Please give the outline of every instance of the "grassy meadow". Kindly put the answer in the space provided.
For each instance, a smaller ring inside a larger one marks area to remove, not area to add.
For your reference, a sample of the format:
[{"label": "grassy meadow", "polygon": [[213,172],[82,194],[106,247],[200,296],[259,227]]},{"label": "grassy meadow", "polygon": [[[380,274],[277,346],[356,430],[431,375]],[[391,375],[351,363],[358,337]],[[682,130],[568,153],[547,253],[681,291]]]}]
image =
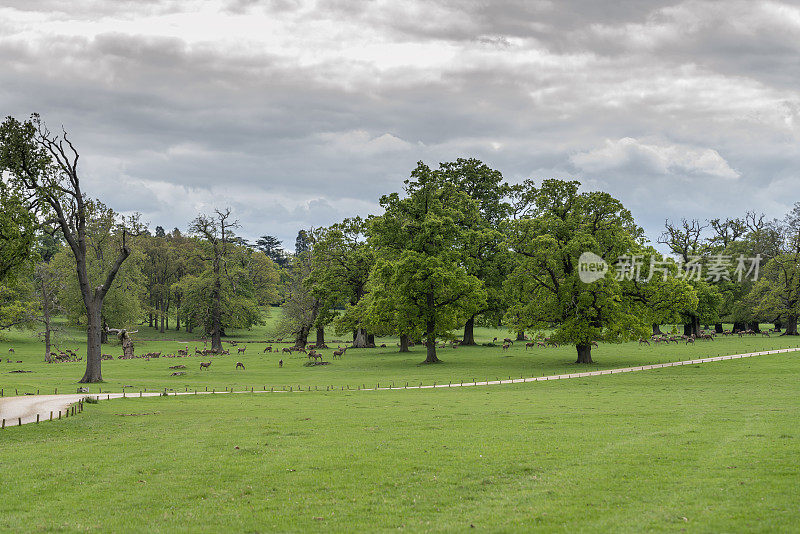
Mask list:
[{"label": "grassy meadow", "polygon": [[[0,531],[180,532],[405,531],[454,532],[475,528],[482,531],[612,532],[792,532],[800,521],[796,492],[799,482],[800,356],[785,354],[627,374],[520,385],[430,390],[167,397],[104,401],[67,420],[9,429],[0,434],[0,475],[5,490],[0,501]],[[507,360],[544,358],[519,352]],[[484,358],[503,358],[499,351],[482,352]],[[600,349],[601,361],[612,358]],[[455,363],[463,352],[446,359]]]},{"label": "grassy meadow", "polygon": [[[322,351],[330,365],[307,367],[304,354],[261,353],[280,313],[274,310],[266,325],[252,331],[229,332],[232,355],[212,357],[211,369],[200,371],[201,356],[103,361],[104,383],[89,385],[90,391],[198,390],[293,389],[294,393],[129,398],[84,405],[84,413],[65,420],[7,428],[0,433],[0,476],[4,489],[0,503],[0,531],[131,532],[291,532],[327,529],[338,532],[389,531],[520,531],[791,532],[800,521],[797,503],[800,406],[800,356],[792,353],[618,375],[516,385],[431,390],[357,391],[358,386],[428,384],[540,375],[630,366],[796,346],[799,340],[782,337],[722,337],[693,345],[602,344],[592,351],[595,365],[576,365],[574,347],[526,349],[520,341],[508,350],[484,346],[440,349],[441,364],[422,366],[423,346],[401,355],[394,339],[379,339],[387,348],[348,350],[343,359],[330,359],[332,349]],[[0,386],[5,394],[74,392],[86,362],[44,364],[42,344],[28,331],[11,331],[0,338]],[[202,348],[202,342],[182,332],[158,332],[145,326],[135,335],[136,354]],[[85,342],[79,330],[64,328],[59,345],[85,355]],[[480,344],[510,335],[502,330],[476,329]],[[171,377],[172,365],[186,365],[185,376]],[[104,345],[104,353],[119,356],[120,346]]]},{"label": "grassy meadow", "polygon": [[[263,353],[264,340],[275,338],[274,327],[281,310],[273,309],[265,325],[250,331],[233,331],[224,340],[237,342],[236,346],[224,343],[232,354],[219,356],[194,356],[194,348],[203,349],[203,342],[184,332],[170,331],[163,333],[143,325],[134,336],[136,355],[161,351],[162,357],[149,359],[117,360],[123,349],[117,344],[103,345],[103,352],[116,358],[102,362],[104,383],[89,385],[90,392],[120,392],[125,385],[127,391],[231,389],[336,388],[423,384],[515,378],[574,372],[578,369],[606,369],[788,347],[800,345],[800,339],[784,337],[718,337],[713,341],[698,341],[693,345],[680,344],[641,346],[636,342],[620,344],[601,344],[591,352],[596,364],[589,366],[573,364],[577,355],[573,346],[526,349],[524,342],[516,342],[510,349],[482,346],[438,349],[442,364],[420,365],[425,357],[423,346],[414,347],[410,353],[400,353],[395,338],[377,339],[376,344],[387,344],[386,348],[364,349],[349,349],[342,359],[332,359],[332,353],[337,345],[345,346],[347,341],[331,332],[326,333],[331,349],[321,351],[329,365],[307,367],[308,359],[305,354],[276,352],[291,343],[271,343],[273,353]],[[85,368],[85,362],[48,364],[44,362],[43,344],[27,331],[5,332],[0,342],[0,353],[4,358],[0,366],[0,387],[4,395],[31,393],[74,393]],[[61,347],[70,348],[85,357],[85,339],[78,330],[67,328],[61,336]],[[476,338],[479,343],[491,342],[493,338],[515,337],[504,330],[476,328]],[[189,349],[190,357],[166,358],[166,354],[176,354],[180,348]],[[171,377],[174,365],[185,365],[184,375]],[[199,362],[213,361],[209,370],[200,370]],[[246,370],[236,370],[236,362],[242,362]],[[244,347],[246,351],[241,355],[236,350]]]}]

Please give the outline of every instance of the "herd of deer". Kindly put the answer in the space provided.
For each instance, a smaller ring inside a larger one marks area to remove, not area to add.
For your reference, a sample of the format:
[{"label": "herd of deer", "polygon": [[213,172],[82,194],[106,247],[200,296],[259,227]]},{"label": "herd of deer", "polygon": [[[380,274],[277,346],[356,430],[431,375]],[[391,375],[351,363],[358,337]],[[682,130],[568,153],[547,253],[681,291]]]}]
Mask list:
[{"label": "herd of deer", "polygon": [[[696,340],[713,341],[717,335],[727,336],[738,335],[740,338],[747,335],[752,336],[756,336],[759,332],[749,329],[736,331],[726,330],[719,333],[715,332],[711,332],[701,331],[697,334],[676,336],[678,335],[654,335],[649,338],[639,338],[639,345],[647,345],[663,343],[667,344],[672,343],[678,344],[683,341],[686,344],[693,344]],[[775,332],[774,328],[769,330],[761,332],[762,337],[771,337],[771,333]]]}]

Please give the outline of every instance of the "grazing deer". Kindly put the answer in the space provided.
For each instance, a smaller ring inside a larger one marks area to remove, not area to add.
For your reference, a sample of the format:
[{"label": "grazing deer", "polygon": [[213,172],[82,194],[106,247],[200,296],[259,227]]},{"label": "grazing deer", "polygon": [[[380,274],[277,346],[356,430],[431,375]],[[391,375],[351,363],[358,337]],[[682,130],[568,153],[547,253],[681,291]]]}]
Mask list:
[{"label": "grazing deer", "polygon": [[525,346],[525,350],[528,350],[526,349],[536,347],[536,342],[527,342]]},{"label": "grazing deer", "polygon": [[212,362],[210,361],[208,362],[200,362],[200,369],[203,370],[204,368],[207,369],[209,368]]},{"label": "grazing deer", "polygon": [[639,338],[638,343],[640,344],[638,345],[646,344],[646,345],[650,346],[650,342],[647,340],[643,338]]},{"label": "grazing deer", "polygon": [[691,337],[687,337],[686,342],[687,345],[691,343],[692,344],[694,344],[695,341],[695,337],[693,336],[689,336]]},{"label": "grazing deer", "polygon": [[510,345],[511,344],[505,343],[502,346],[502,348],[504,351],[509,349]]},{"label": "grazing deer", "polygon": [[282,350],[283,353],[290,353],[292,352],[291,348],[287,347],[284,347]]},{"label": "grazing deer", "polygon": [[15,351],[13,347],[11,348],[9,348],[9,353],[14,353]]},{"label": "grazing deer", "polygon": [[237,362],[235,367],[237,370],[241,367],[242,370],[245,370],[245,367],[243,363],[241,362]]},{"label": "grazing deer", "polygon": [[513,340],[510,338],[504,338],[503,342],[507,344],[513,344]]},{"label": "grazing deer", "polygon": [[770,333],[768,332],[762,332],[762,337],[770,337]]},{"label": "grazing deer", "polygon": [[242,347],[244,348],[238,348],[238,353],[241,354],[245,352],[246,351],[246,347]]},{"label": "grazing deer", "polygon": [[271,353],[272,351],[272,346],[267,346],[263,351],[263,353],[267,353],[267,352]]},{"label": "grazing deer", "polygon": [[322,359],[322,354],[314,352],[309,354],[309,357],[314,359],[315,363],[316,362],[318,358],[321,363]]}]

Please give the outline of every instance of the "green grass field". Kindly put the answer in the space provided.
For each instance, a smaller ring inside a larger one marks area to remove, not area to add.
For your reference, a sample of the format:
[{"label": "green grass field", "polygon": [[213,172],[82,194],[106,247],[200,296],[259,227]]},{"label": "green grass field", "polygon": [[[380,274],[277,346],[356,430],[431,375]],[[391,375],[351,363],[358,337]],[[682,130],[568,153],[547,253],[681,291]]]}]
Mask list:
[{"label": "green grass field", "polygon": [[[228,356],[169,358],[163,356],[188,347],[191,355],[195,347],[203,349],[203,343],[173,331],[162,334],[143,326],[136,335],[136,353],[161,352],[163,357],[155,359],[111,360],[102,362],[104,383],[89,386],[91,392],[117,392],[130,385],[129,391],[162,390],[262,389],[347,387],[425,384],[515,378],[556,374],[586,369],[616,368],[762,350],[800,346],[800,339],[784,337],[719,337],[714,341],[698,341],[695,345],[641,346],[637,343],[603,344],[591,351],[596,364],[589,366],[574,364],[576,354],[573,346],[525,349],[525,343],[517,342],[507,352],[498,347],[476,347],[446,348],[438,351],[443,364],[419,365],[425,357],[424,347],[418,346],[406,354],[399,353],[396,339],[386,338],[377,342],[387,344],[387,348],[365,349],[349,349],[343,359],[331,359],[332,350],[322,350],[329,365],[306,368],[308,358],[301,353],[287,354],[279,353],[263,354],[264,343],[242,343],[247,340],[264,340],[272,337],[271,324],[252,331],[232,332],[226,339],[240,342],[236,347],[226,344],[232,353]],[[4,395],[31,393],[75,392],[86,362],[49,364],[43,362],[43,345],[27,332],[10,332],[0,342],[0,353],[5,359],[0,365],[0,388]],[[74,330],[68,330],[62,346],[72,348],[85,356],[85,340]],[[505,330],[476,329],[477,342],[483,343],[510,335]],[[119,345],[104,345],[103,352],[115,357],[122,353]],[[173,377],[170,366],[186,364],[185,375]],[[200,371],[199,362],[213,360],[210,369]],[[244,371],[234,369],[239,360],[246,366]],[[290,345],[272,343],[274,350]],[[278,312],[273,311],[269,321],[274,323]],[[237,348],[247,346],[246,352],[238,355]],[[283,368],[277,367],[280,359],[284,361]],[[331,331],[327,339],[337,339]],[[7,350],[12,347],[16,350],[12,355]],[[25,373],[12,373],[17,370],[30,371]]]},{"label": "green grass field", "polygon": [[[67,420],[9,429],[0,434],[0,474],[4,490],[0,505],[0,529],[8,531],[201,532],[237,531],[250,532],[329,530],[338,531],[462,531],[473,525],[482,531],[543,531],[792,532],[800,522],[796,496],[799,479],[800,358],[793,353],[628,374],[521,385],[413,391],[345,392],[169,397],[104,401]],[[488,352],[486,358],[501,358],[500,353]]]}]

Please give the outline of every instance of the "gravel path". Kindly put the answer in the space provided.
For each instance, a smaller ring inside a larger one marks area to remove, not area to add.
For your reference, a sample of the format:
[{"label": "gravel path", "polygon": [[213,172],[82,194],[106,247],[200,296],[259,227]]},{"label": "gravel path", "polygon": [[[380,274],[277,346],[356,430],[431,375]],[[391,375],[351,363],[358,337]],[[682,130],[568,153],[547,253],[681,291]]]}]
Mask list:
[{"label": "gravel path", "polygon": [[[114,393],[93,394],[31,395],[0,398],[0,419],[5,419],[5,426],[14,426],[36,422],[37,414],[42,421],[50,419],[51,411],[54,419],[58,418],[59,411],[64,412],[72,405],[88,397],[105,400],[127,397],[146,397],[161,396],[158,391],[132,394]],[[363,391],[446,388],[511,384],[588,377],[632,372],[745,358],[757,356],[800,351],[800,348],[782,349],[697,359],[675,362],[596,371],[504,380],[438,384],[367,388],[361,389]],[[168,395],[221,394],[229,392],[172,392]],[[252,393],[287,393],[290,391],[280,390],[267,392],[256,390]],[[297,393],[307,390],[290,390]],[[251,393],[249,390],[234,393]]]}]

